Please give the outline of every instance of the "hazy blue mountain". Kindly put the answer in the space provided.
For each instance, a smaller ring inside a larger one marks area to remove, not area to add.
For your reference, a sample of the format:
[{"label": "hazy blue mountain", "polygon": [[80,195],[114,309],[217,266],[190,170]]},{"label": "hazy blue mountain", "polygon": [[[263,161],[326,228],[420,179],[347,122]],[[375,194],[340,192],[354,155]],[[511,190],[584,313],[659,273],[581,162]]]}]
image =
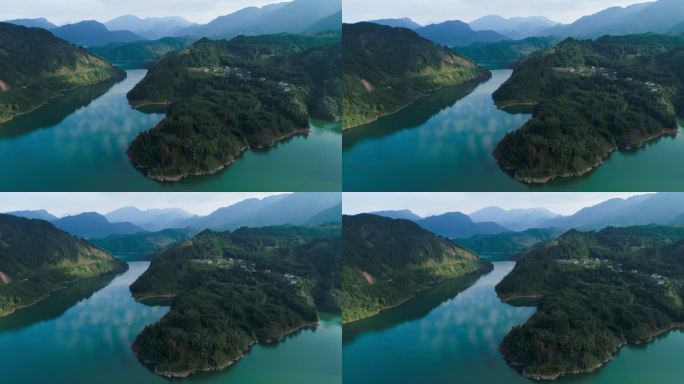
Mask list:
[{"label": "hazy blue mountain", "polygon": [[552,219],[543,223],[544,227],[556,227],[566,229],[599,229],[609,226],[621,227],[654,224],[666,225],[671,223],[684,213],[684,193],[659,193],[635,196],[627,199],[612,199],[594,206],[585,208],[570,216]]},{"label": "hazy blue mountain", "polygon": [[549,220],[561,216],[544,208],[539,208],[517,209],[506,210],[499,207],[487,207],[470,214],[470,218],[476,222],[494,222],[515,231],[522,231],[531,228],[537,228]]},{"label": "hazy blue mountain", "polygon": [[68,216],[52,221],[55,226],[75,236],[87,238],[101,238],[116,234],[129,234],[145,232],[144,229],[128,222],[116,223],[110,223],[105,216],[94,212],[87,212],[76,215]]},{"label": "hazy blue mountain", "polygon": [[681,0],[660,0],[655,2],[635,4],[627,7],[612,7],[592,15],[583,17],[571,24],[554,27],[541,31],[539,35],[555,35],[565,37],[571,36],[578,37],[596,37],[607,34],[616,35],[621,35],[652,32],[657,33],[668,33],[678,24],[684,21],[684,5]]},{"label": "hazy blue mountain", "polygon": [[341,222],[342,218],[342,204],[338,204],[338,205],[328,208],[318,213],[311,218],[307,220],[306,225],[317,225],[336,222]]},{"label": "hazy blue mountain", "polygon": [[369,21],[369,22],[373,23],[387,26],[394,27],[406,28],[414,30],[422,27],[423,26],[415,22],[409,18],[401,18],[399,19],[381,19]]},{"label": "hazy blue mountain", "polygon": [[111,20],[104,23],[110,31],[128,30],[140,35],[148,39],[154,40],[168,36],[172,36],[179,31],[192,25],[192,23],[180,17],[175,16],[167,17],[154,17],[142,18],[132,15],[124,15]]},{"label": "hazy blue mountain", "polygon": [[342,26],[342,13],[341,11],[319,20],[313,24],[307,27],[304,32],[336,31],[341,30]]},{"label": "hazy blue mountain", "polygon": [[391,218],[396,219],[403,219],[408,220],[415,221],[423,219],[418,215],[409,210],[386,210],[384,211],[370,212],[369,214]]},{"label": "hazy blue mountain", "polygon": [[495,31],[513,39],[522,39],[531,36],[535,36],[544,30],[560,24],[542,16],[520,17],[505,18],[498,15],[489,15],[477,19],[469,23],[472,29],[476,31],[489,30]]},{"label": "hazy blue mountain", "polygon": [[5,20],[4,22],[10,23],[12,24],[19,25],[31,28],[38,28],[49,29],[55,28],[58,26],[48,21],[46,18],[34,18],[30,19],[21,19]]},{"label": "hazy blue mountain", "polygon": [[106,219],[112,223],[121,222],[129,222],[150,231],[156,231],[167,228],[176,228],[180,222],[196,216],[180,208],[154,209],[141,210],[135,207],[124,207],[105,214]]},{"label": "hazy blue mountain", "polygon": [[52,221],[58,218],[47,211],[42,209],[40,210],[27,210],[10,212],[6,212],[5,214],[22,217],[29,219],[38,219],[48,221]]},{"label": "hazy blue mountain", "polygon": [[684,33],[684,21],[676,25],[672,28],[671,32],[676,33]]},{"label": "hazy blue mountain", "polygon": [[93,20],[88,20],[73,24],[69,24],[52,29],[51,32],[56,36],[77,45],[88,47],[97,46],[103,46],[112,43],[131,42],[145,39],[141,36],[129,31],[111,31],[103,24]]},{"label": "hazy blue mountain", "polygon": [[455,20],[436,24],[432,24],[414,30],[421,36],[435,43],[451,47],[459,47],[468,46],[475,43],[482,43],[503,41],[509,38],[497,32],[489,30],[485,31],[475,31],[467,24],[461,21]]},{"label": "hazy blue mountain", "polygon": [[175,35],[188,35],[201,37],[222,38],[230,38],[240,34],[247,35],[255,35],[287,32],[291,33],[316,32],[310,28],[320,23],[328,28],[327,21],[321,21],[341,12],[341,0],[295,0],[290,2],[272,4],[259,7],[249,7],[227,15],[218,17],[207,24],[188,27],[178,31]]},{"label": "hazy blue mountain", "polygon": [[306,192],[272,196],[262,199],[248,199],[228,207],[218,209],[209,215],[185,220],[179,223],[179,227],[188,227],[200,229],[233,229],[243,226],[257,227],[287,224],[298,225],[303,225],[323,211],[341,204],[341,193],[324,193]]},{"label": "hazy blue mountain", "polygon": [[439,235],[451,238],[462,239],[471,237],[476,235],[487,234],[496,234],[510,231],[509,229],[492,222],[485,222],[475,223],[469,216],[459,212],[451,212],[414,221],[419,225],[425,229]]}]

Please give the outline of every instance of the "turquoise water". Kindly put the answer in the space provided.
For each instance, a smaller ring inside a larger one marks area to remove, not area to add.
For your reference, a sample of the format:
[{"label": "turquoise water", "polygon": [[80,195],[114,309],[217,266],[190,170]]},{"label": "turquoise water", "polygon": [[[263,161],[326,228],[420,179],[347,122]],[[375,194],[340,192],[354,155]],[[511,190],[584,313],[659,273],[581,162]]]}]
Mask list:
[{"label": "turquoise water", "polygon": [[491,94],[511,76],[512,70],[493,70],[491,79],[472,89],[468,86],[445,89],[412,105],[393,115],[382,118],[373,123],[346,131],[343,135],[343,185],[345,191],[651,191],[680,191],[684,189],[684,168],[676,165],[684,163],[684,134],[673,138],[662,138],[637,151],[614,153],[602,166],[582,177],[558,180],[541,186],[521,183],[499,168],[491,152],[506,133],[520,128],[530,118],[530,114],[512,114],[495,108]]},{"label": "turquoise water", "polygon": [[[2,354],[0,361],[0,382],[9,384],[30,383],[61,383],[70,384],[87,383],[120,384],[162,383],[171,381],[155,375],[137,360],[129,346],[145,325],[154,323],[168,311],[168,307],[144,305],[133,300],[128,288],[149,266],[149,262],[131,262],[129,270],[120,276],[84,280],[54,294],[42,302],[0,319],[0,350]],[[246,357],[231,368],[223,371],[195,376],[173,382],[202,383],[234,383],[257,384],[274,382],[312,384],[341,384],[341,329],[339,316],[322,315],[321,325],[316,331],[304,331],[287,338],[284,342],[271,346],[256,346]]]},{"label": "turquoise water", "polygon": [[[433,384],[532,383],[506,364],[497,349],[503,338],[513,326],[522,324],[535,312],[533,307],[515,307],[502,303],[496,296],[494,286],[513,269],[515,262],[494,262],[494,270],[464,290],[461,282],[446,282],[437,286],[433,292],[425,291],[401,306],[384,312],[374,317],[344,326],[343,359],[343,371],[345,383],[355,384],[376,383],[429,383]],[[681,352],[684,348],[684,332],[672,332],[645,346],[623,348],[615,359],[603,368],[592,374],[575,376],[559,380],[560,383],[578,383],[597,384],[680,383],[684,374],[684,367],[681,363]]]},{"label": "turquoise water", "polygon": [[155,112],[144,113],[130,108],[125,94],[145,76],[146,70],[127,70],[128,78],[116,84],[101,84],[76,90],[27,115],[20,116],[0,126],[0,190],[9,191],[322,191],[339,191],[341,180],[341,136],[339,124],[312,122],[312,132],[307,137],[299,136],[284,142],[269,150],[247,152],[235,164],[214,175],[191,177],[176,183],[161,183],[148,179],[131,165],[125,153],[130,143],[141,132],[154,127],[164,117],[163,113]]}]

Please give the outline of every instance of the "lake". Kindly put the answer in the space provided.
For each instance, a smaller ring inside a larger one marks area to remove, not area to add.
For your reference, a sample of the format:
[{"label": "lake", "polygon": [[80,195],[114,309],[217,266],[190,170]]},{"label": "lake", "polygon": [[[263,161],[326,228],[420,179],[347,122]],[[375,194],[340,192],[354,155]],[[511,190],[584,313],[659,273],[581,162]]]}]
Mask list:
[{"label": "lake", "polygon": [[289,139],[268,150],[247,152],[230,167],[214,175],[191,177],[176,183],[160,183],[147,178],[131,164],[126,154],[127,147],[140,132],[154,128],[165,116],[160,110],[141,112],[130,107],[125,94],[145,77],[146,69],[127,70],[127,78],[115,84],[109,83],[80,88],[52,101],[33,112],[16,118],[0,126],[0,163],[4,165],[0,170],[0,190],[9,191],[283,191],[339,191],[341,182],[341,130],[339,124],[312,121],[310,134]]},{"label": "lake", "polygon": [[681,191],[684,187],[684,168],[671,165],[684,163],[684,134],[673,138],[662,138],[636,151],[613,153],[602,166],[582,177],[558,180],[542,185],[528,185],[515,180],[498,166],[491,152],[506,133],[521,128],[532,115],[524,113],[513,114],[497,109],[492,99],[492,93],[511,76],[512,70],[493,70],[491,79],[476,86],[468,84],[444,89],[413,104],[395,114],[381,118],[375,122],[343,132],[343,186],[345,191],[597,191]]},{"label": "lake", "polygon": [[[433,384],[532,383],[507,365],[497,349],[503,338],[513,326],[523,324],[536,310],[532,307],[516,307],[503,303],[497,298],[494,287],[516,264],[510,261],[494,262],[494,270],[474,281],[449,281],[439,284],[433,289],[422,292],[401,306],[385,311],[374,317],[346,325],[343,329],[343,371],[345,382],[356,384],[387,382],[395,384],[424,382]],[[593,374],[579,375],[561,379],[558,383],[615,384],[634,384],[647,382],[666,383],[680,382],[684,372],[680,357],[684,344],[684,332],[671,332],[644,346],[636,347],[623,347],[614,360]],[[472,284],[465,288],[463,284]]]},{"label": "lake", "polygon": [[[155,375],[138,361],[129,347],[144,326],[158,321],[169,309],[164,306],[149,306],[134,301],[128,287],[149,267],[149,262],[130,262],[128,271],[116,277],[111,276],[84,280],[52,294],[49,298],[31,307],[25,308],[0,319],[0,350],[4,351],[0,360],[0,375],[3,383],[88,383],[119,384],[165,383],[172,381]],[[232,367],[224,371],[195,375],[189,378],[172,382],[217,384],[226,383],[265,384],[274,382],[312,384],[341,384],[341,328],[339,316],[322,314],[319,328],[298,333],[273,346],[257,346],[243,359]]]}]

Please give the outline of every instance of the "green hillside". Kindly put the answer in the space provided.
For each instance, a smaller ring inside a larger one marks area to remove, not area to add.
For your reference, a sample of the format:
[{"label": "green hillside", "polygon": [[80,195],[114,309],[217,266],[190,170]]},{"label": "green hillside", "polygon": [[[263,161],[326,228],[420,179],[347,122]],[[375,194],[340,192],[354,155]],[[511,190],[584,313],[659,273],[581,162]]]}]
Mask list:
[{"label": "green hillside", "polygon": [[537,312],[523,325],[515,327],[503,340],[500,350],[510,364],[521,368],[526,377],[538,379],[553,379],[566,374],[592,371],[607,363],[625,343],[640,344],[650,341],[654,336],[681,325],[684,320],[684,262],[684,229],[654,226],[623,228],[609,228],[596,232],[569,231],[557,239],[535,248],[523,256],[512,271],[496,287],[497,292],[504,301],[519,299],[533,299],[538,302]]},{"label": "green hillside", "polygon": [[342,280],[343,290],[342,294],[343,322],[350,322],[374,315],[383,310],[400,304],[418,292],[439,281],[463,276],[470,273],[482,272],[491,268],[491,264],[478,258],[472,253],[456,245],[445,238],[439,237],[421,228],[416,224],[407,220],[398,220],[367,214],[343,217],[343,251]]},{"label": "green hillside", "polygon": [[104,249],[118,257],[128,260],[148,259],[154,257],[157,252],[170,245],[191,238],[198,231],[190,229],[165,229],[157,232],[143,232],[131,234],[116,234],[102,238],[90,239],[90,242]]},{"label": "green hillside", "polygon": [[82,48],[76,47],[65,41],[57,38],[47,31],[42,29],[24,27],[0,22],[0,123],[9,120],[18,115],[29,112],[72,89],[101,82],[125,78],[125,73],[111,65],[101,58],[91,54]]},{"label": "green hillside", "polygon": [[99,47],[91,47],[87,49],[111,62],[124,66],[143,66],[148,65],[158,60],[168,53],[186,48],[192,44],[196,39],[189,37],[166,37],[152,41],[146,40],[124,43],[111,43],[107,45]]},{"label": "green hillside", "polygon": [[330,32],[307,35],[268,35],[253,37],[240,36],[228,41],[213,41],[202,39],[186,49],[168,55],[154,65],[143,80],[128,94],[129,101],[136,107],[148,104],[170,104],[165,119],[156,127],[139,135],[129,147],[128,154],[134,165],[144,171],[148,177],[159,180],[176,180],[190,175],[214,173],[234,162],[245,150],[267,148],[288,137],[309,133],[309,118],[336,120],[340,118],[340,32]]},{"label": "green hillside", "polygon": [[89,244],[84,240],[76,238],[56,228],[46,221],[27,219],[9,215],[0,214],[0,316],[8,315],[18,308],[29,306],[45,298],[52,292],[62,288],[67,284],[76,280],[125,270],[127,265],[114,259],[106,252]]},{"label": "green hillside", "polygon": [[478,235],[465,239],[455,240],[458,244],[462,245],[476,253],[480,257],[509,259],[515,258],[521,253],[536,245],[553,239],[560,235],[563,231],[553,228],[546,228],[542,229],[530,229],[519,232],[507,232],[498,234]]},{"label": "green hillside", "polygon": [[558,42],[558,39],[553,37],[530,37],[520,40],[508,40],[499,42],[487,43],[478,43],[465,47],[453,48],[456,52],[472,60],[478,64],[490,68],[510,68],[515,66],[533,53],[548,49]]},{"label": "green hillside", "polygon": [[494,154],[501,167],[511,171],[518,180],[530,183],[543,183],[559,177],[579,176],[600,165],[613,151],[634,149],[662,136],[675,134],[677,126],[676,116],[684,113],[684,35],[646,35],[603,37],[596,40],[579,41],[568,39],[543,53],[532,57],[516,69],[511,77],[494,95],[495,103],[502,108],[519,105],[534,105],[533,118],[520,129],[507,135],[496,147]]},{"label": "green hillside", "polygon": [[488,72],[446,48],[439,46],[421,37],[413,31],[402,28],[394,28],[371,23],[360,23],[356,24],[344,24],[342,30],[343,37],[342,78],[344,115],[342,119],[343,129],[356,127],[372,121],[381,116],[393,113],[440,88],[483,79],[489,76]]},{"label": "green hillside", "polygon": [[153,260],[149,268],[130,288],[136,299],[142,299],[157,296],[174,296],[171,310],[156,324],[146,327],[134,342],[133,349],[141,361],[150,365],[157,374],[175,377],[184,377],[199,371],[223,369],[243,357],[254,343],[270,344],[279,341],[286,335],[303,328],[316,327],[319,310],[339,312],[340,224],[315,227],[301,227],[289,226],[239,229],[231,233],[204,231],[190,240],[166,249]]}]

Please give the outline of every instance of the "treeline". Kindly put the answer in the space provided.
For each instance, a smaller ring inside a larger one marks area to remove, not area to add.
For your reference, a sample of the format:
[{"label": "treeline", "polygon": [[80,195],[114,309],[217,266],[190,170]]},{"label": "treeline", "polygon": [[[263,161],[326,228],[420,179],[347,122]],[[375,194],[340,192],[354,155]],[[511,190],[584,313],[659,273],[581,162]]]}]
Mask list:
[{"label": "treeline", "polygon": [[526,377],[554,379],[564,374],[593,371],[609,360],[624,343],[641,343],[649,341],[656,335],[684,320],[683,294],[684,266],[680,261],[684,245],[684,229],[654,226],[627,228],[607,228],[598,232],[580,232],[573,230],[542,246],[534,248],[524,255],[512,272],[496,286],[497,293],[504,301],[530,297],[538,302],[538,310],[524,325],[516,327],[503,339],[500,349],[506,359],[513,365],[521,367]]},{"label": "treeline", "polygon": [[601,164],[614,149],[626,150],[640,147],[646,142],[663,135],[677,133],[677,113],[682,113],[684,106],[683,94],[684,36],[650,34],[633,36],[605,37],[595,40],[580,41],[568,39],[548,51],[532,56],[517,68],[511,78],[493,95],[497,105],[503,107],[522,105],[533,106],[533,118],[519,130],[506,135],[496,148],[494,154],[501,167],[511,171],[518,180],[531,183],[543,183],[559,177],[579,176]]},{"label": "treeline", "polygon": [[483,79],[490,76],[489,72],[478,67],[469,60],[444,47],[434,44],[408,29],[387,27],[372,23],[343,24],[342,88],[344,93],[343,104],[344,114],[342,120],[343,128],[351,128],[370,122],[379,117],[396,111],[442,87]]},{"label": "treeline", "polygon": [[187,49],[166,56],[152,67],[146,77],[127,96],[133,105],[152,103],[170,104],[166,118],[156,127],[139,135],[129,148],[128,154],[134,165],[144,170],[149,177],[161,180],[176,180],[189,175],[213,173],[233,162],[244,150],[266,148],[287,137],[308,132],[310,117],[336,121],[340,116],[341,93],[339,76],[340,66],[340,33],[329,32],[309,35],[271,35],[251,37],[240,36],[228,41],[200,40]]},{"label": "treeline", "polygon": [[87,85],[124,78],[126,74],[102,59],[89,53],[83,48],[77,47],[56,37],[46,30],[35,28],[28,28],[0,22],[0,123],[9,120],[15,116],[29,112],[71,89]]},{"label": "treeline", "polygon": [[382,310],[399,304],[411,297],[419,291],[427,288],[432,284],[445,279],[460,277],[473,272],[482,272],[491,268],[491,264],[478,258],[473,253],[456,245],[447,239],[434,235],[408,220],[398,220],[367,214],[353,216],[344,216],[342,237],[344,242],[342,272],[343,291],[342,296],[343,322],[350,322],[374,315]]},{"label": "treeline", "polygon": [[279,340],[287,333],[317,323],[319,309],[339,312],[339,294],[340,290],[339,267],[341,261],[340,225],[326,225],[315,227],[300,227],[288,226],[257,228],[241,228],[231,233],[204,231],[190,240],[164,250],[152,262],[149,269],[130,287],[136,299],[159,295],[174,295],[171,311],[157,323],[145,328],[136,339],[133,348],[141,360],[152,365],[156,373],[171,376],[181,376],[204,370],[222,369],[244,355],[254,342],[271,343]]}]

